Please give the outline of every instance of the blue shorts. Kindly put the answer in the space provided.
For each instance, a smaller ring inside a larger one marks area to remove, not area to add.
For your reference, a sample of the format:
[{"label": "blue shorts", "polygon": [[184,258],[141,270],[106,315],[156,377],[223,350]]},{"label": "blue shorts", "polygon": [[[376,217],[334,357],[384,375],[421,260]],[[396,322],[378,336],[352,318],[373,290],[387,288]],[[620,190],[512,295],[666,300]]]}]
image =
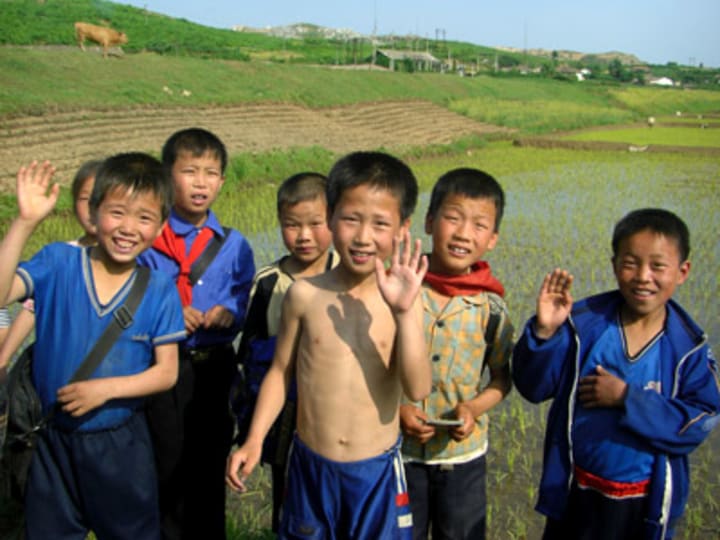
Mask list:
[{"label": "blue shorts", "polygon": [[376,457],[354,462],[339,462],[328,460],[309,449],[296,435],[293,441],[288,466],[286,499],[283,504],[279,539],[386,539],[412,539],[412,518],[400,450],[400,438],[394,447]]},{"label": "blue shorts", "polygon": [[29,472],[26,499],[26,539],[31,540],[84,540],[89,530],[95,531],[96,537],[133,540],[160,540],[160,524],[153,450],[144,414],[136,412],[127,422],[107,430],[91,432],[67,432],[51,427],[41,433]]}]

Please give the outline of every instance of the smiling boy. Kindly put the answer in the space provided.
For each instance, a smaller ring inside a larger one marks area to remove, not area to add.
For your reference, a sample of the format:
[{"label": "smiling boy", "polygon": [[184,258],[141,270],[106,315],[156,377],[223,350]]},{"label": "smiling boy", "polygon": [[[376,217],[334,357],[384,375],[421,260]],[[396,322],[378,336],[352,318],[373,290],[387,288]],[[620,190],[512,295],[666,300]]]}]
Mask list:
[{"label": "smiling boy", "polygon": [[[488,448],[488,411],[499,403],[511,389],[509,361],[512,345],[513,328],[503,299],[504,289],[483,259],[497,244],[505,201],[504,191],[493,177],[477,169],[461,168],[452,170],[440,177],[434,186],[426,216],[425,231],[432,236],[432,251],[421,294],[425,329],[433,372],[433,385],[431,395],[420,403],[405,400],[401,408],[401,423],[404,435],[403,454],[413,517],[413,535],[415,539],[440,538],[479,540],[485,538],[486,506],[486,455]],[[437,420],[460,420],[456,426],[434,426],[430,422]],[[486,367],[490,375],[486,385],[482,379]]]},{"label": "smiling boy", "polygon": [[632,211],[617,223],[612,236],[612,267],[619,289],[584,299],[574,305],[570,290],[574,276],[558,268],[544,278],[537,301],[537,314],[528,323],[513,352],[513,378],[520,393],[533,403],[553,398],[548,418],[543,472],[536,509],[547,516],[545,539],[564,538],[665,539],[673,537],[675,524],[684,511],[689,489],[688,456],[708,435],[719,419],[720,401],[717,366],[703,331],[671,296],[689,276],[689,231],[681,219],[667,210],[650,208]]},{"label": "smiling boy", "polygon": [[115,310],[123,304],[136,277],[136,257],[156,239],[169,212],[173,190],[161,164],[149,155],[134,153],[109,157],[98,171],[90,202],[90,212],[96,231],[97,245],[80,249],[63,243],[48,244],[29,261],[18,265],[19,256],[34,228],[50,214],[58,198],[58,186],[49,187],[55,169],[47,162],[19,169],[17,195],[19,211],[0,247],[0,297],[2,305],[27,296],[35,299],[36,333],[33,361],[33,379],[45,413],[55,410],[51,423],[41,431],[29,473],[26,500],[26,535],[28,539],[84,538],[91,529],[99,538],[158,539],[160,532],[156,479],[152,446],[142,410],[144,396],[169,389],[177,379],[177,342],[184,337],[181,306],[172,282],[159,272],[152,272],[147,290],[130,323],[89,379],[70,384],[69,380],[108,324],[114,324]]},{"label": "smiling boy", "polygon": [[[426,356],[421,309],[417,296],[427,265],[416,240],[414,254],[407,229],[417,196],[417,185],[411,170],[398,159],[379,152],[356,152],[338,160],[328,176],[327,201],[333,242],[341,263],[325,274],[295,282],[286,294],[273,364],[263,382],[246,442],[228,461],[227,483],[236,490],[245,490],[244,480],[258,463],[264,438],[281,409],[294,372],[297,381],[298,399],[297,430],[288,464],[287,489],[279,538],[408,538],[411,525],[400,457],[398,405],[402,392],[414,400],[422,399],[430,390],[430,368]],[[388,270],[383,266],[387,259],[392,260]]]},{"label": "smiling boy", "polygon": [[176,200],[167,224],[151,248],[140,256],[139,263],[166,273],[175,281],[182,301],[187,338],[180,346],[180,367],[178,383],[171,391],[155,397],[149,402],[148,417],[156,449],[156,457],[160,481],[160,500],[163,523],[163,536],[166,540],[178,538],[225,538],[225,462],[232,442],[233,422],[228,406],[230,387],[236,372],[235,357],[232,342],[242,327],[249,291],[255,270],[252,251],[248,242],[238,231],[222,227],[211,207],[224,184],[227,154],[224,144],[211,132],[197,127],[178,131],[169,137],[162,149],[162,162],[172,175]]}]

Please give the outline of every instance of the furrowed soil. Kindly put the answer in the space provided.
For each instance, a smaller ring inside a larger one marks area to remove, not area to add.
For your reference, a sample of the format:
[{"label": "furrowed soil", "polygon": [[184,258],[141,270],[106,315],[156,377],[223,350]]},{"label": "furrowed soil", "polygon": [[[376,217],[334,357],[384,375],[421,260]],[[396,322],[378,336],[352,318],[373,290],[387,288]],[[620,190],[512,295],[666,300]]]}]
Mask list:
[{"label": "furrowed soil", "polygon": [[13,191],[17,168],[34,160],[50,160],[57,168],[56,177],[61,184],[68,184],[80,164],[87,160],[129,151],[144,151],[157,155],[168,136],[176,130],[193,126],[208,128],[224,141],[230,154],[302,147],[319,146],[340,154],[351,151],[384,148],[389,150],[433,144],[446,144],[468,135],[486,135],[506,132],[504,128],[477,122],[429,102],[421,101],[365,103],[321,109],[312,109],[290,104],[249,104],[227,107],[185,108],[145,108],[106,111],[88,110],[0,119],[0,192]]}]

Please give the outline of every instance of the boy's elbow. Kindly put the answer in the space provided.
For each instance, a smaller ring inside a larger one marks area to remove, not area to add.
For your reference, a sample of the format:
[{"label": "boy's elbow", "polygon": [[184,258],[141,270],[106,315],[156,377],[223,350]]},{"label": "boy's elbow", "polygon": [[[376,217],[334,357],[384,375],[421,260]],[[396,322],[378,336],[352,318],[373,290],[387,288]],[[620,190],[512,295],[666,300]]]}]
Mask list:
[{"label": "boy's elbow", "polygon": [[427,384],[418,385],[414,385],[408,388],[406,388],[405,393],[408,399],[414,402],[421,401],[428,397],[430,395],[432,388],[431,381],[428,381]]}]

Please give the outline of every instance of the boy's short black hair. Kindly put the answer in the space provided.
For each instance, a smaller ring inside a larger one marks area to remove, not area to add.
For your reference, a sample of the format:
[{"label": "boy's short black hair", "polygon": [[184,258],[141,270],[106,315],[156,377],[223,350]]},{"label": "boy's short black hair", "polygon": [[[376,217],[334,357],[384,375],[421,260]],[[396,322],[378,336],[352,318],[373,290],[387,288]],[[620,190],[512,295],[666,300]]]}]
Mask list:
[{"label": "boy's short black hair", "polygon": [[188,152],[195,157],[199,157],[209,152],[219,159],[221,163],[221,171],[224,176],[227,165],[228,158],[226,148],[222,141],[214,134],[207,130],[200,128],[188,128],[176,132],[170,136],[163,146],[161,156],[163,164],[168,168],[172,168],[179,154],[183,152]]},{"label": "boy's short black hair", "polygon": [[285,206],[292,206],[302,202],[315,200],[319,197],[325,198],[325,193],[327,186],[327,177],[319,173],[313,172],[301,172],[286,179],[279,188],[277,194],[277,211],[278,217]]},{"label": "boy's short black hair", "polygon": [[615,225],[612,237],[613,258],[617,256],[620,242],[629,237],[641,231],[648,230],[674,240],[677,244],[681,262],[687,261],[690,253],[690,236],[688,228],[682,219],[672,212],[661,208],[645,208],[632,211],[626,215]]},{"label": "boy's short black hair", "polygon": [[75,203],[83,186],[88,178],[96,176],[97,172],[102,164],[103,160],[90,160],[83,163],[78,169],[71,185],[71,192],[73,203]]},{"label": "boy's short black hair", "polygon": [[400,160],[388,154],[380,152],[354,152],[343,157],[334,164],[328,176],[327,199],[329,215],[333,213],[336,205],[344,192],[348,189],[363,185],[389,190],[399,200],[401,222],[411,217],[417,203],[418,189],[416,178],[408,166]]},{"label": "boy's short black hair", "polygon": [[152,193],[159,198],[161,205],[161,218],[164,222],[168,217],[173,204],[174,192],[173,184],[167,170],[159,160],[145,153],[134,152],[115,155],[106,159],[98,170],[89,203],[91,212],[95,213],[107,194],[119,187],[138,193]]},{"label": "boy's short black hair", "polygon": [[494,204],[496,209],[495,232],[499,230],[504,211],[505,201],[504,191],[498,182],[490,175],[480,170],[471,168],[457,168],[446,173],[440,177],[433,188],[427,213],[427,217],[434,217],[448,195],[455,194],[474,199],[490,199]]}]

